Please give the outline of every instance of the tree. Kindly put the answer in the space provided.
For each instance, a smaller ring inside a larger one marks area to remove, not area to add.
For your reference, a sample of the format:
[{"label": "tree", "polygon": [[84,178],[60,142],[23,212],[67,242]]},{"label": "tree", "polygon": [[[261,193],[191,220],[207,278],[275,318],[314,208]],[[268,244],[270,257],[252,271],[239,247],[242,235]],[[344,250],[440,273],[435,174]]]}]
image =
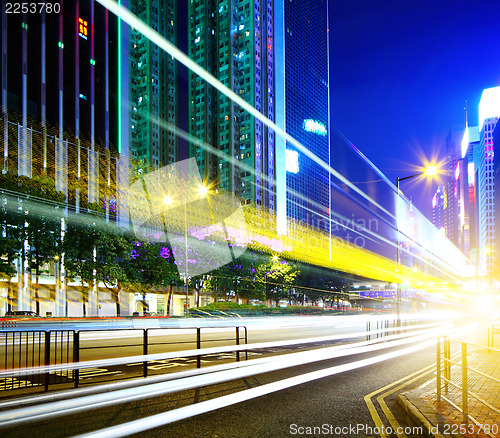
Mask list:
[{"label": "tree", "polygon": [[33,214],[29,215],[26,233],[30,248],[28,258],[30,272],[35,271],[35,286],[34,294],[36,305],[36,313],[40,315],[39,288],[39,278],[42,266],[47,263],[53,260],[57,253],[61,240],[61,219],[55,213],[52,208],[48,207],[49,210],[47,216],[39,216]]},{"label": "tree", "polygon": [[349,290],[350,281],[335,271],[310,265],[302,264],[301,274],[297,279],[297,283],[303,294],[303,299],[307,298],[314,303],[322,301],[324,306],[330,300],[336,300]]},{"label": "tree", "polygon": [[169,291],[168,301],[166,304],[168,313],[171,294],[171,285],[178,285],[182,283],[175,265],[172,249],[167,242],[150,242],[133,238],[132,243],[131,250],[125,265],[127,281],[130,286],[143,294],[143,305],[147,310],[147,304],[145,298],[145,288],[168,287]]},{"label": "tree", "polygon": [[106,223],[100,215],[86,215],[80,214],[79,220],[69,221],[61,247],[61,254],[64,253],[64,259],[68,277],[72,279],[80,278],[82,285],[86,285],[88,290],[87,297],[84,297],[84,314],[86,314],[85,302],[88,298],[88,293],[92,292],[101,282],[114,293],[113,287],[127,280],[127,270],[125,266],[128,262],[132,247],[131,243],[125,236],[124,231],[112,224]]},{"label": "tree", "polygon": [[271,301],[275,301],[277,306],[281,299],[288,299],[292,288],[298,275],[300,273],[299,269],[286,260],[273,259],[271,262],[259,265],[256,270],[255,278],[257,283],[259,283],[264,286],[266,298]]}]

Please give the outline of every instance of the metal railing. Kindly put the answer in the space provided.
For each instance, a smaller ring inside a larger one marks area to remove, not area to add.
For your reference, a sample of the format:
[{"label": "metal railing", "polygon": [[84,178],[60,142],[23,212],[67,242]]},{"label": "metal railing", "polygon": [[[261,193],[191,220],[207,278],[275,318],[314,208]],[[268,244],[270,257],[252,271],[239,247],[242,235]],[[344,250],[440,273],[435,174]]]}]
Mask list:
[{"label": "metal railing", "polygon": [[367,333],[366,340],[371,340],[373,335],[376,338],[387,336],[393,333],[400,333],[396,328],[402,327],[406,327],[418,323],[418,321],[408,320],[400,320],[394,319],[392,320],[380,320],[372,321],[368,320],[366,324],[366,329]]},{"label": "metal railing", "polygon": [[[2,360],[4,369],[15,369],[33,367],[44,365],[62,364],[69,363],[75,360],[75,332],[70,330],[54,330],[52,331],[14,331],[0,332],[0,347],[3,353]],[[47,391],[49,384],[70,382],[74,379],[71,371],[64,371],[53,374],[49,373],[42,375],[29,375],[22,378],[12,378],[0,380],[0,390],[15,389],[44,386]]]},{"label": "metal railing", "polygon": [[[483,372],[468,365],[468,360],[469,346],[475,349],[485,349],[489,352],[495,352],[500,353],[500,350],[471,343],[455,340],[451,340],[446,335],[437,339],[436,385],[437,397],[437,402],[445,401],[462,414],[462,422],[467,423],[471,421],[479,427],[485,426],[469,413],[469,401],[471,397],[478,401],[489,409],[500,415],[500,408],[493,405],[482,397],[470,389],[479,379],[483,378],[500,384],[500,380]],[[461,401],[460,406],[449,398],[449,394],[450,386],[460,391],[461,397]],[[452,366],[454,365],[460,369],[460,384],[455,383],[452,379]],[[460,344],[460,350],[456,356],[451,356],[451,343]],[[492,437],[497,436],[493,434],[485,433]],[[461,361],[455,361],[455,357]]]},{"label": "metal railing", "polygon": [[[246,326],[233,326],[227,328],[234,331],[234,336],[218,338],[211,337],[203,333],[203,329],[211,329],[215,327],[186,327],[169,329],[190,331],[192,336],[185,340],[168,342],[158,336],[152,336],[152,332],[168,331],[169,328],[91,330],[11,331],[0,332],[0,362],[5,370],[12,370],[51,365],[61,365],[80,362],[81,355],[91,351],[113,350],[107,356],[111,358],[117,358],[119,349],[128,348],[137,348],[137,352],[147,356],[153,348],[170,345],[191,344],[196,349],[201,349],[203,344],[230,341],[237,345],[248,344],[248,331]],[[45,391],[49,390],[49,385],[66,383],[73,383],[75,388],[81,385],[80,369],[41,373],[16,378],[12,377],[0,379],[0,391],[43,386]],[[85,335],[105,332],[138,332],[133,338],[139,341],[128,341],[126,337],[122,337],[120,342],[113,340],[102,345],[92,344],[92,339],[85,339]],[[142,363],[142,377],[148,377],[148,361]],[[249,352],[236,351],[236,361],[240,361],[243,352],[246,360]],[[201,369],[202,355],[196,355],[196,367]]]},{"label": "metal railing", "polygon": [[495,333],[500,333],[500,323],[493,323],[488,329],[488,347],[493,348],[494,348],[494,337]]}]

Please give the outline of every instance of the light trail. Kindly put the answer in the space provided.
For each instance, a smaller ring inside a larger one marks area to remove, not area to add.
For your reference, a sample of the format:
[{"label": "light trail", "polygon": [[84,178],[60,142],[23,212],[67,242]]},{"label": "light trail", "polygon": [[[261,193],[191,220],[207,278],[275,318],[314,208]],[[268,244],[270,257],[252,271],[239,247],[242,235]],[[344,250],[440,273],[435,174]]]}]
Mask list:
[{"label": "light trail", "polygon": [[[435,345],[436,339],[424,341],[417,345],[377,356],[300,375],[225,396],[202,402],[189,406],[177,409],[97,431],[78,436],[74,438],[117,438],[141,432],[205,413],[226,407],[295,386],[344,372],[375,364],[421,350]],[[475,329],[475,325],[463,329],[457,330],[456,334],[470,333]]]},{"label": "light trail", "polygon": [[[151,117],[152,121],[166,129],[174,133],[179,137],[187,141],[203,148],[210,153],[228,161],[235,165],[239,166],[242,170],[250,173],[256,175],[255,168],[228,155],[204,141],[168,122],[162,120],[155,117]],[[389,239],[374,231],[368,228],[353,227],[349,226],[350,219],[332,210],[331,215],[336,217],[339,221],[333,219],[325,215],[321,215],[316,211],[308,210],[335,224],[365,238],[369,239],[374,242],[378,240],[397,249],[397,244]],[[460,275],[459,270],[454,266],[432,252],[427,250],[432,260],[446,266],[451,271],[447,271],[416,253],[412,253],[404,247],[399,250],[423,262],[425,264],[432,267],[451,279],[456,281]],[[408,237],[392,223],[377,212],[371,210],[365,205],[360,203],[344,190],[338,186],[336,186],[344,195],[352,199],[356,204],[387,225],[404,236]],[[325,207],[320,204],[306,197],[302,194],[292,189],[287,189],[293,197],[303,200],[320,209]],[[263,180],[269,183],[274,181],[266,175],[260,175]],[[297,201],[291,200],[292,204]],[[266,189],[262,185],[261,189]],[[374,165],[369,162],[370,166]]]},{"label": "light trail", "polygon": [[125,7],[111,0],[97,0],[100,4],[126,23],[142,34],[159,47],[176,59],[194,73],[202,78],[211,85],[279,135],[292,145],[299,151],[348,186],[357,193],[389,216],[395,218],[392,214],[381,205],[367,195],[334,169],[310,151],[299,142],[270,120],[242,98],[205,70],[160,34],[142,21]]},{"label": "light trail", "polygon": [[103,359],[74,363],[42,366],[27,368],[13,369],[0,371],[0,378],[13,377],[23,375],[40,374],[48,372],[53,372],[89,368],[122,365],[129,363],[156,361],[184,357],[199,356],[229,352],[263,349],[305,344],[310,343],[323,342],[361,337],[392,331],[406,331],[419,328],[442,327],[444,323],[436,323],[429,325],[423,325],[386,328],[382,328],[377,330],[317,337],[302,339],[266,342],[214,347],[162,353],[124,357],[109,359]]},{"label": "light trail", "polygon": [[[111,0],[96,0],[111,12],[143,35],[207,82],[275,132],[303,154],[328,172],[363,198],[393,219],[398,220],[395,216],[372,198],[365,193],[341,174],[333,169],[330,165],[326,163],[291,136],[238,95],[191,59],[184,53],[166,39],[159,33],[142,21],[125,7]],[[351,149],[373,168],[375,167],[359,150],[352,145]],[[427,252],[440,259],[441,263],[447,263],[443,258],[438,257],[426,249]],[[391,183],[391,187],[395,192],[395,187]],[[229,161],[233,157],[227,157]],[[238,162],[238,166],[242,163]],[[447,273],[452,278],[453,276]]]},{"label": "light trail", "polygon": [[[4,410],[13,407],[18,407],[40,403],[50,402],[92,394],[117,390],[131,387],[148,385],[154,383],[172,380],[203,374],[230,369],[243,367],[261,363],[277,361],[281,360],[281,356],[274,356],[266,358],[262,358],[211,366],[197,369],[165,374],[130,380],[110,383],[94,387],[72,389],[54,393],[31,396],[24,398],[17,398],[13,400],[0,401],[0,409]],[[389,335],[382,338],[375,338],[367,341],[363,341],[335,346],[339,350],[343,348],[347,349],[364,345],[369,345],[405,337],[408,335],[404,334]]]},{"label": "light trail", "polygon": [[[27,421],[33,421],[56,417],[92,409],[101,408],[119,403],[123,403],[211,385],[287,368],[308,364],[319,361],[377,351],[392,348],[410,343],[426,341],[430,336],[434,337],[443,333],[443,327],[432,329],[401,339],[384,342],[382,338],[353,345],[328,347],[315,350],[288,354],[272,358],[257,359],[251,363],[237,369],[212,372],[206,374],[178,379],[173,381],[143,385],[139,387],[126,389],[51,403],[7,411],[0,414],[0,426],[8,426],[17,425]],[[449,326],[445,333],[452,334],[455,329]],[[376,345],[367,345],[376,341]]]}]

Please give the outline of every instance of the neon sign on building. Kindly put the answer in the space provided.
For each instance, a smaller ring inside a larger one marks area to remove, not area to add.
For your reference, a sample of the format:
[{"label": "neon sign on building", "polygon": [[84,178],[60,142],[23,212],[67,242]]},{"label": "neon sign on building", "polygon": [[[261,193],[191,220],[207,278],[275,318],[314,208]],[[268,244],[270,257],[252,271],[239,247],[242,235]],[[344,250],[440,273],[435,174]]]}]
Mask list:
[{"label": "neon sign on building", "polygon": [[322,136],[326,136],[327,134],[327,130],[324,124],[320,122],[316,121],[312,119],[305,119],[303,123],[303,129],[308,132],[314,133]]}]

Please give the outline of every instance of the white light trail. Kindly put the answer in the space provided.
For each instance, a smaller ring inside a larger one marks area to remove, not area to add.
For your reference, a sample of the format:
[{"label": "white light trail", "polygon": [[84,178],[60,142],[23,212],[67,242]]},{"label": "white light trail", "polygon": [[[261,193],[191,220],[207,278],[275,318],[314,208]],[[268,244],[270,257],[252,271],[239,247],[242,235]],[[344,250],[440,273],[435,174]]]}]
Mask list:
[{"label": "white light trail", "polygon": [[124,21],[146,37],[152,42],[179,61],[194,73],[198,75],[215,88],[271,129],[278,135],[283,138],[296,149],[326,170],[372,204],[391,217],[395,219],[394,215],[387,210],[326,163],[314,154],[295,139],[257,110],[237,94],[227,87],[192,60],[184,53],[166,39],[160,34],[143,22],[126,8],[111,0],[96,0],[120,19]]},{"label": "white light trail", "polygon": [[308,343],[323,342],[361,337],[392,331],[405,331],[422,328],[442,325],[442,323],[437,323],[430,325],[423,325],[386,328],[382,328],[368,332],[364,331],[360,332],[317,337],[312,338],[265,342],[250,344],[230,345],[228,346],[186,350],[182,351],[161,353],[96,360],[74,363],[42,366],[27,368],[13,369],[0,371],[0,378],[13,377],[21,375],[34,374],[39,374],[47,372],[53,372],[86,368],[113,366],[136,362],[154,361],[202,355],[251,350],[307,344]]},{"label": "white light trail", "polygon": [[[315,350],[283,355],[271,358],[259,359],[245,363],[237,369],[213,372],[201,375],[178,379],[172,382],[163,382],[82,397],[7,411],[0,413],[0,426],[10,426],[19,424],[29,421],[39,420],[72,414],[86,410],[106,407],[119,403],[123,403],[211,385],[269,372],[329,359],[373,352],[412,343],[424,341],[443,333],[443,327],[436,329],[427,330],[414,336],[373,345],[367,345],[382,340],[382,339],[368,341],[353,345],[328,347]],[[448,328],[445,332],[451,332],[452,328]],[[401,337],[401,335],[394,335],[394,337]]]},{"label": "white light trail", "polygon": [[[411,347],[365,359],[308,373],[282,380],[199,403],[137,420],[75,437],[76,438],[118,438],[162,426],[177,421],[240,403],[248,400],[319,379],[389,360],[427,348],[436,344],[436,339],[431,339]],[[469,333],[473,331],[478,324],[474,324],[458,331],[457,334]]]}]

